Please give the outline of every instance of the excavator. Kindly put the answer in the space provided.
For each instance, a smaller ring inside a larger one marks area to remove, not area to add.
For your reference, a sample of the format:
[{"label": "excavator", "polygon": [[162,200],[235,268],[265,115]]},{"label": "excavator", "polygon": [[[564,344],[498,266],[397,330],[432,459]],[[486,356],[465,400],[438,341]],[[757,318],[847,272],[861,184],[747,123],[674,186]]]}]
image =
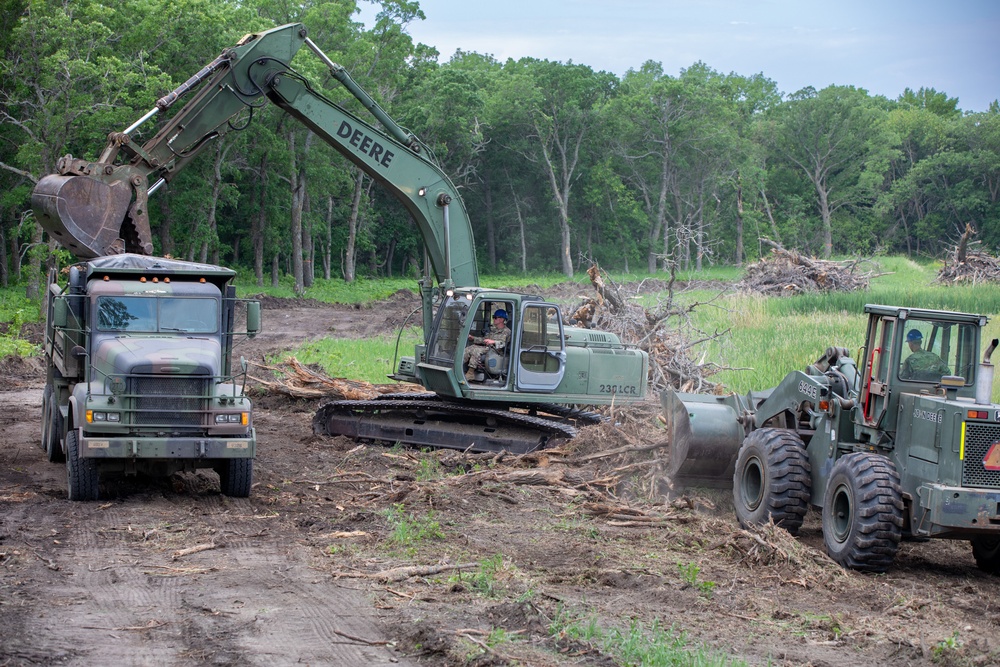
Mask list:
[{"label": "excavator", "polygon": [[[480,287],[471,222],[458,190],[417,137],[397,124],[343,67],[332,61],[309,37],[303,24],[290,24],[246,36],[157,103],[123,132],[112,132],[102,153],[94,162],[66,155],[57,162],[57,173],[42,177],[32,193],[32,207],[43,228],[81,261],[121,253],[151,255],[153,250],[148,213],[149,197],[228,131],[243,129],[268,101],[308,128],[394,196],[414,218],[425,245],[424,275],[418,282],[422,308],[423,340],[410,356],[403,356],[390,378],[423,386],[426,392],[388,395],[372,401],[332,401],[320,406],[312,424],[317,434],[350,436],[356,439],[468,450],[527,452],[576,435],[576,425],[601,418],[587,406],[628,404],[646,398],[649,356],[612,333],[567,326],[559,305],[537,296]],[[332,101],[290,65],[293,58],[304,45],[325,64],[331,75],[379,122],[377,127]],[[511,341],[502,351],[489,348],[477,369],[466,369],[465,352],[473,340],[485,338],[495,313],[505,312]],[[166,120],[152,138],[141,145],[132,138],[140,127],[190,94],[190,99]]]}]

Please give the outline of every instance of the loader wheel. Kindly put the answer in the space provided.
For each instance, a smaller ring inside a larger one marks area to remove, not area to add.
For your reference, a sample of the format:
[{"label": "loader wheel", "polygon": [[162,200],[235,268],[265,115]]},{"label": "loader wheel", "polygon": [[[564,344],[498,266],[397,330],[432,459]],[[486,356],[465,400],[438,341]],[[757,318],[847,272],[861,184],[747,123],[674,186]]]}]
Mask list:
[{"label": "loader wheel", "polygon": [[734,502],[737,518],[744,528],[766,524],[770,520],[793,535],[798,533],[807,510],[811,494],[810,464],[801,438],[795,433],[786,429],[764,428],[751,432],[744,440],[738,455],[734,477]]},{"label": "loader wheel", "polygon": [[981,536],[972,538],[971,543],[974,558],[979,569],[990,574],[1000,574],[1000,537],[990,536]]},{"label": "loader wheel", "polygon": [[91,459],[79,457],[79,444],[77,430],[72,430],[66,434],[66,464],[68,480],[68,496],[71,501],[88,501],[97,500],[99,496],[98,484],[99,480],[99,473],[95,461]]},{"label": "loader wheel", "polygon": [[828,555],[843,567],[862,571],[884,572],[891,566],[901,539],[904,508],[898,474],[892,462],[886,456],[857,452],[842,456],[833,466],[827,487],[822,514],[822,524],[825,544]]},{"label": "loader wheel", "polygon": [[242,498],[249,497],[252,485],[253,469],[253,459],[228,459],[219,463],[216,470],[220,478],[220,488],[223,495]]}]

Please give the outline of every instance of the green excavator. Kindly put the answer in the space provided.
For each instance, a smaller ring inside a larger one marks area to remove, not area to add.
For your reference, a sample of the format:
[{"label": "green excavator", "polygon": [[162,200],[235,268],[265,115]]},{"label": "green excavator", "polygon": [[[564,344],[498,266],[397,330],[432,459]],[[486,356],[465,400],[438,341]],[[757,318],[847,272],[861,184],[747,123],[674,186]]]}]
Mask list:
[{"label": "green excavator", "polygon": [[[334,401],[319,407],[313,428],[321,434],[477,451],[529,451],[575,434],[575,420],[592,421],[599,418],[583,406],[624,404],[643,399],[647,392],[648,356],[611,333],[567,326],[559,305],[536,296],[480,287],[472,228],[461,195],[418,138],[397,124],[349,74],[321,51],[299,23],[248,35],[176,89],[158,100],[155,107],[122,132],[111,133],[103,153],[93,161],[66,156],[58,161],[57,172],[40,179],[31,198],[36,216],[48,233],[82,260],[119,253],[151,254],[153,250],[148,214],[149,196],[229,131],[242,129],[267,100],[304,125],[392,194],[410,212],[422,235],[426,252],[424,277],[418,282],[422,305],[423,340],[411,356],[402,357],[391,378],[424,386],[427,393],[391,396],[371,401]],[[333,102],[291,66],[292,58],[305,45],[326,64],[332,77],[356,98],[378,123],[378,128]],[[488,349],[481,367],[468,374],[464,353],[473,338],[482,339],[498,309],[509,315],[510,343],[501,351]],[[141,145],[132,137],[141,126],[168,112],[178,100],[190,95],[188,102],[164,121],[154,136]]]}]

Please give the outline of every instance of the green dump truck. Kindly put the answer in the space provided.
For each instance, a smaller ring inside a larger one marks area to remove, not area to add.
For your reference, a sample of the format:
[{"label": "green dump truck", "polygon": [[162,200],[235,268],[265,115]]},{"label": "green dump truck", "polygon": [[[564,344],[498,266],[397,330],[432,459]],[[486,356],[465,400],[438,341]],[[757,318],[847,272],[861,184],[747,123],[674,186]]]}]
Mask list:
[{"label": "green dump truck", "polygon": [[[260,329],[260,303],[237,300],[232,282],[235,271],[217,266],[126,253],[93,259],[71,267],[66,286],[52,280],[47,294],[44,351],[48,371],[42,404],[41,444],[51,462],[66,462],[69,499],[96,500],[99,496],[99,478],[105,473],[169,475],[179,471],[210,467],[219,474],[222,494],[245,498],[251,491],[256,442],[250,401],[244,392],[245,362],[232,369],[231,357],[234,335],[255,335]],[[237,312],[246,316],[245,333],[233,334]]]}]

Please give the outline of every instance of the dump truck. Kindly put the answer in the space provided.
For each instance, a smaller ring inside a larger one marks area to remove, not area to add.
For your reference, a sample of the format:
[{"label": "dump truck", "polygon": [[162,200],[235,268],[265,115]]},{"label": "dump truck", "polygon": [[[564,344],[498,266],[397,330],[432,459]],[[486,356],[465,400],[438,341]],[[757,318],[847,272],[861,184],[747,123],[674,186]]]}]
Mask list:
[{"label": "dump truck", "polygon": [[810,506],[821,510],[824,542],[829,557],[846,568],[881,573],[891,566],[902,538],[940,538],[969,540],[979,569],[1000,574],[1000,406],[991,402],[994,368],[990,359],[999,341],[992,339],[979,362],[981,339],[988,317],[976,314],[869,304],[863,309],[868,318],[865,342],[856,358],[844,347],[831,347],[803,371],[792,371],[774,388],[741,395],[709,396],[667,391],[660,396],[671,439],[668,470],[678,485],[732,485],[736,518],[745,528],[773,522],[796,535]]},{"label": "dump truck", "polygon": [[232,281],[236,273],[224,267],[125,253],[90,260],[69,267],[67,284],[62,285],[51,275],[47,294],[44,345],[47,374],[42,403],[41,445],[51,462],[65,462],[70,500],[96,500],[99,496],[99,479],[105,473],[168,475],[178,471],[211,468],[218,472],[222,494],[246,498],[251,491],[256,443],[251,402],[245,394],[246,365],[243,360],[234,370],[231,359],[237,313],[246,313],[246,336],[260,332],[260,307],[257,301],[245,301],[239,310]]},{"label": "dump truck", "polygon": [[[488,289],[480,285],[472,225],[457,187],[434,160],[432,152],[415,135],[395,122],[343,67],[333,62],[310,38],[303,24],[291,24],[244,36],[122,132],[113,132],[96,161],[66,156],[59,160],[56,172],[40,179],[32,194],[32,209],[46,231],[81,260],[124,251],[141,255],[153,252],[148,214],[149,196],[230,131],[244,127],[267,102],[302,124],[385,189],[410,213],[422,237],[425,251],[424,273],[418,284],[422,305],[423,338],[412,354],[403,356],[390,376],[395,380],[423,385],[427,392],[367,401],[332,401],[319,407],[313,423],[316,433],[420,446],[524,453],[576,435],[576,424],[600,420],[597,414],[577,406],[620,405],[646,399],[649,355],[610,332],[567,326],[560,306],[535,295]],[[377,125],[337,104],[291,65],[293,58],[304,46],[323,62],[332,78],[370,113]],[[473,369],[465,352],[486,334],[495,315],[504,311],[511,337],[503,349],[491,349]],[[142,146],[134,138],[142,125],[164,115],[186,95],[191,96]]]}]

